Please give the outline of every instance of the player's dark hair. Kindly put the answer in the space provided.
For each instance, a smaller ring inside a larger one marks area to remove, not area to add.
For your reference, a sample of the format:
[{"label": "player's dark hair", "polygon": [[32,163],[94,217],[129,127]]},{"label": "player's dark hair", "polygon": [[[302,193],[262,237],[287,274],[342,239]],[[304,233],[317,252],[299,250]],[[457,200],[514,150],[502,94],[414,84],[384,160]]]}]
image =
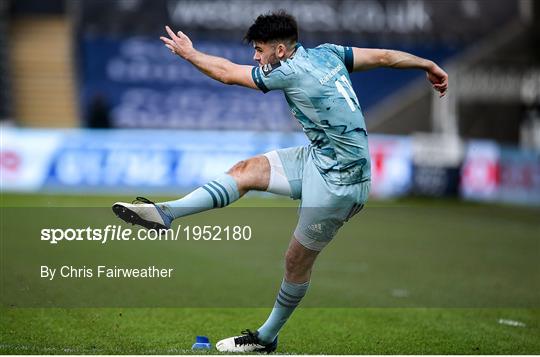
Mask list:
[{"label": "player's dark hair", "polygon": [[250,27],[244,36],[244,40],[248,43],[256,41],[265,43],[278,40],[286,41],[291,45],[295,44],[298,40],[298,26],[295,18],[284,10],[279,10],[275,12],[259,15]]}]

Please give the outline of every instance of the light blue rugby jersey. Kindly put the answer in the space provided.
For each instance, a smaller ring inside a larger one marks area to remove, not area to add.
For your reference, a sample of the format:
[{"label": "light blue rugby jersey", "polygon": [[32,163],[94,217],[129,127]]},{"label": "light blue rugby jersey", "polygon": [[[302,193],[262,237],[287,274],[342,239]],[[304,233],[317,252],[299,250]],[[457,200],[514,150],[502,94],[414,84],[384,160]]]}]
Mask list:
[{"label": "light blue rugby jersey", "polygon": [[353,48],[330,44],[324,44],[312,49],[306,49],[299,44],[293,57],[278,63],[255,67],[252,71],[253,80],[264,93],[277,89],[282,90],[293,114],[302,126],[313,147],[312,158],[318,169],[328,182],[341,185],[353,184],[370,179],[370,161],[365,121],[355,93],[351,85],[349,74],[353,67]]}]

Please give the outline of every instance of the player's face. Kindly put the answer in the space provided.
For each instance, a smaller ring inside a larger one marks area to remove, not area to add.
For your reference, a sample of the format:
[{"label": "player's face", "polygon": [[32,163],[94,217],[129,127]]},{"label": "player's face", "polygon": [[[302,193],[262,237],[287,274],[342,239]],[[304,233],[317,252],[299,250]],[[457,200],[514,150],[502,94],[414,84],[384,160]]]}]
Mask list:
[{"label": "player's face", "polygon": [[271,63],[269,64],[275,63],[279,61],[278,52],[279,52],[278,47],[274,44],[267,43],[261,42],[254,42],[253,46],[255,51],[253,59],[261,66]]}]

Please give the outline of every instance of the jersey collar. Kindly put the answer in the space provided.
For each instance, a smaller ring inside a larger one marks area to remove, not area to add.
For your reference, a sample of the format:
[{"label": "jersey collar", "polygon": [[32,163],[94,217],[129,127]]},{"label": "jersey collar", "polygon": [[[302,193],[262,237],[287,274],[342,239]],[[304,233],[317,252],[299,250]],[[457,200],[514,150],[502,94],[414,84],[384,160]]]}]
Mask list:
[{"label": "jersey collar", "polygon": [[293,57],[297,54],[297,50],[304,47],[303,46],[301,43],[297,42],[297,45],[296,43],[295,48],[293,54],[288,58],[290,59],[295,58]]}]

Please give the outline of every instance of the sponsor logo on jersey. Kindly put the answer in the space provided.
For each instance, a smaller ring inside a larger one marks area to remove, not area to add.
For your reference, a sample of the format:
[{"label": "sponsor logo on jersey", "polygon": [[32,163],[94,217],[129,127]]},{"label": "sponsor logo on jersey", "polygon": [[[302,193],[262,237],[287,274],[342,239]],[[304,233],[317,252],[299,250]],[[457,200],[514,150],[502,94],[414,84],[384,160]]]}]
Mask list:
[{"label": "sponsor logo on jersey", "polygon": [[269,63],[262,66],[262,70],[265,76],[266,76],[274,70],[275,69],[282,65],[281,64],[280,62],[276,62],[278,63],[271,64]]},{"label": "sponsor logo on jersey", "polygon": [[319,79],[320,84],[323,85],[326,83],[333,77],[342,69],[343,69],[343,65],[340,63],[335,67],[323,77]]}]

